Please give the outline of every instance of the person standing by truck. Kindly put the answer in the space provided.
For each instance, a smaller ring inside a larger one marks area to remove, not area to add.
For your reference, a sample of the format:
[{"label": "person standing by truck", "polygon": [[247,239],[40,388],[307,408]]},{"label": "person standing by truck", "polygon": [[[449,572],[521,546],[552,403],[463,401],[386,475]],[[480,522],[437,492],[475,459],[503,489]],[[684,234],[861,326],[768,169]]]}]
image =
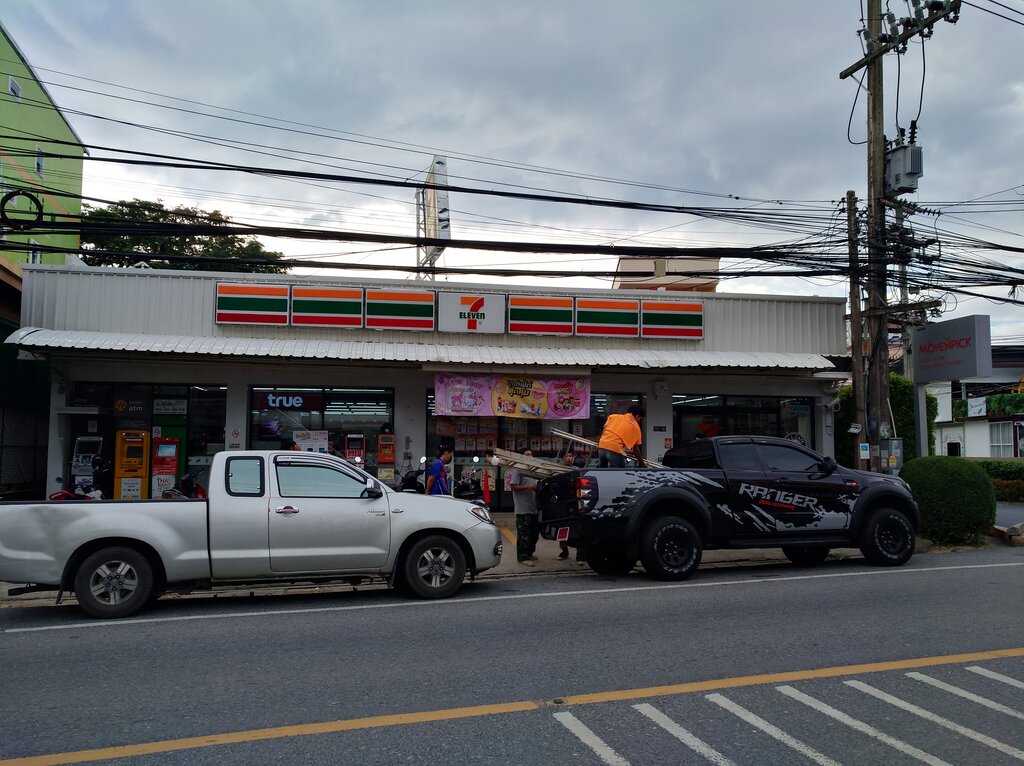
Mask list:
[{"label": "person standing by truck", "polygon": [[[509,470],[511,476],[509,483],[512,491],[517,534],[516,549],[518,564],[534,568],[535,552],[539,536],[538,508],[535,490],[538,480],[525,475],[516,467]],[[522,453],[525,457],[532,457],[532,451],[526,448]]]},{"label": "person standing by truck", "polygon": [[625,414],[610,414],[605,423],[598,445],[600,467],[626,468],[626,455],[632,456],[642,468],[645,464],[641,451],[642,439],[642,431],[640,423],[645,413],[641,405],[633,403]]}]

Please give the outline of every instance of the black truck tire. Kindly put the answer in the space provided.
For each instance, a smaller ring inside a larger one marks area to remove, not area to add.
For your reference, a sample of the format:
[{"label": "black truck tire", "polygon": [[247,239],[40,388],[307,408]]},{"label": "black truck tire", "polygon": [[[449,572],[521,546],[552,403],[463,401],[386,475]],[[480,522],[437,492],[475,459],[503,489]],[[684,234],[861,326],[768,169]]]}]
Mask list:
[{"label": "black truck tire", "polygon": [[585,559],[587,564],[595,573],[605,576],[622,576],[631,572],[637,563],[635,558],[630,558],[623,543],[604,540],[596,542],[588,545],[585,552]]},{"label": "black truck tire", "polygon": [[907,562],[915,551],[915,533],[912,525],[906,515],[895,509],[883,508],[874,512],[869,518],[863,530],[859,549],[869,563],[879,566],[899,566]]},{"label": "black truck tire", "polygon": [[823,563],[831,550],[826,546],[796,545],[784,545],[782,548],[783,553],[790,562],[797,566],[806,567],[815,566]]},{"label": "black truck tire", "polygon": [[91,616],[98,618],[123,618],[131,615],[151,602],[154,589],[154,581],[152,567],[144,555],[134,549],[125,547],[112,547],[97,551],[85,559],[76,572],[74,583],[76,599],[83,610]]},{"label": "black truck tire", "polygon": [[467,568],[464,554],[459,544],[453,538],[443,535],[432,535],[414,543],[409,550],[404,562],[404,587],[418,597],[427,599],[444,598],[452,595],[460,588],[464,580]]},{"label": "black truck tire", "polygon": [[702,545],[700,537],[696,529],[691,523],[680,517],[670,516],[656,519],[647,526],[642,535],[640,551],[641,560],[649,576],[661,580],[682,580],[688,578],[698,569],[702,554]]}]

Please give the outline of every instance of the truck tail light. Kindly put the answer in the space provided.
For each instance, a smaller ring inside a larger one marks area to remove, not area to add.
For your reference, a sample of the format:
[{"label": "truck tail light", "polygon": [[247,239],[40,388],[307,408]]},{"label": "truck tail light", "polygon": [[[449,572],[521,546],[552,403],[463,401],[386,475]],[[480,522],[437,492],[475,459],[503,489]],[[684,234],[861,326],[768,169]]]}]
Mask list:
[{"label": "truck tail light", "polygon": [[598,494],[597,481],[592,477],[582,476],[576,478],[576,494],[578,506],[578,512],[582,514],[587,512],[595,506],[598,498]]}]

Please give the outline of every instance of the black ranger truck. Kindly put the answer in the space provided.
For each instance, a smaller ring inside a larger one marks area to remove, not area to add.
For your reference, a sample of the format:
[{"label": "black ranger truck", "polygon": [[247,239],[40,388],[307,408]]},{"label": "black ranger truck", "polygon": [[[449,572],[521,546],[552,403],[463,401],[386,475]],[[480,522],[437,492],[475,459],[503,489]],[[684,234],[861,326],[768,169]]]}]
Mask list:
[{"label": "black ranger truck", "polygon": [[600,575],[626,575],[640,560],[649,576],[664,580],[682,580],[693,574],[700,564],[703,549],[780,547],[792,563],[808,566],[823,562],[833,547],[857,547],[872,565],[899,566],[913,555],[920,514],[907,484],[899,477],[848,469],[791,440],[758,436],[720,436],[685,443],[666,452],[663,468],[578,469],[543,480],[537,488],[542,536],[579,547],[588,565]]}]

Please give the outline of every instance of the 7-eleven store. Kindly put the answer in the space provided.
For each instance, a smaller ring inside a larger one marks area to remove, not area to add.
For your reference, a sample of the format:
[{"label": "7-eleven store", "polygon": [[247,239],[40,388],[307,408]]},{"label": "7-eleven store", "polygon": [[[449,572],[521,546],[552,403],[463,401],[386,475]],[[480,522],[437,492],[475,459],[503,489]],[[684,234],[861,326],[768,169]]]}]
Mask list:
[{"label": "7-eleven store", "polygon": [[[388,481],[415,467],[444,441],[454,445],[456,475],[489,447],[532,450],[538,456],[555,456],[561,445],[552,428],[596,438],[606,415],[638,402],[646,406],[645,453],[657,461],[673,443],[709,434],[762,433],[789,436],[828,454],[832,447],[831,393],[846,352],[843,299],[587,289],[555,290],[512,286],[146,270],[30,266],[25,269],[22,328],[6,340],[52,369],[48,477],[69,476],[80,436],[116,463],[119,433],[145,434],[143,475],[121,493],[149,496],[176,474],[203,469],[218,449],[278,448],[294,440],[305,449],[334,450],[362,460],[367,469]],[[500,497],[501,477],[490,477]]]}]

